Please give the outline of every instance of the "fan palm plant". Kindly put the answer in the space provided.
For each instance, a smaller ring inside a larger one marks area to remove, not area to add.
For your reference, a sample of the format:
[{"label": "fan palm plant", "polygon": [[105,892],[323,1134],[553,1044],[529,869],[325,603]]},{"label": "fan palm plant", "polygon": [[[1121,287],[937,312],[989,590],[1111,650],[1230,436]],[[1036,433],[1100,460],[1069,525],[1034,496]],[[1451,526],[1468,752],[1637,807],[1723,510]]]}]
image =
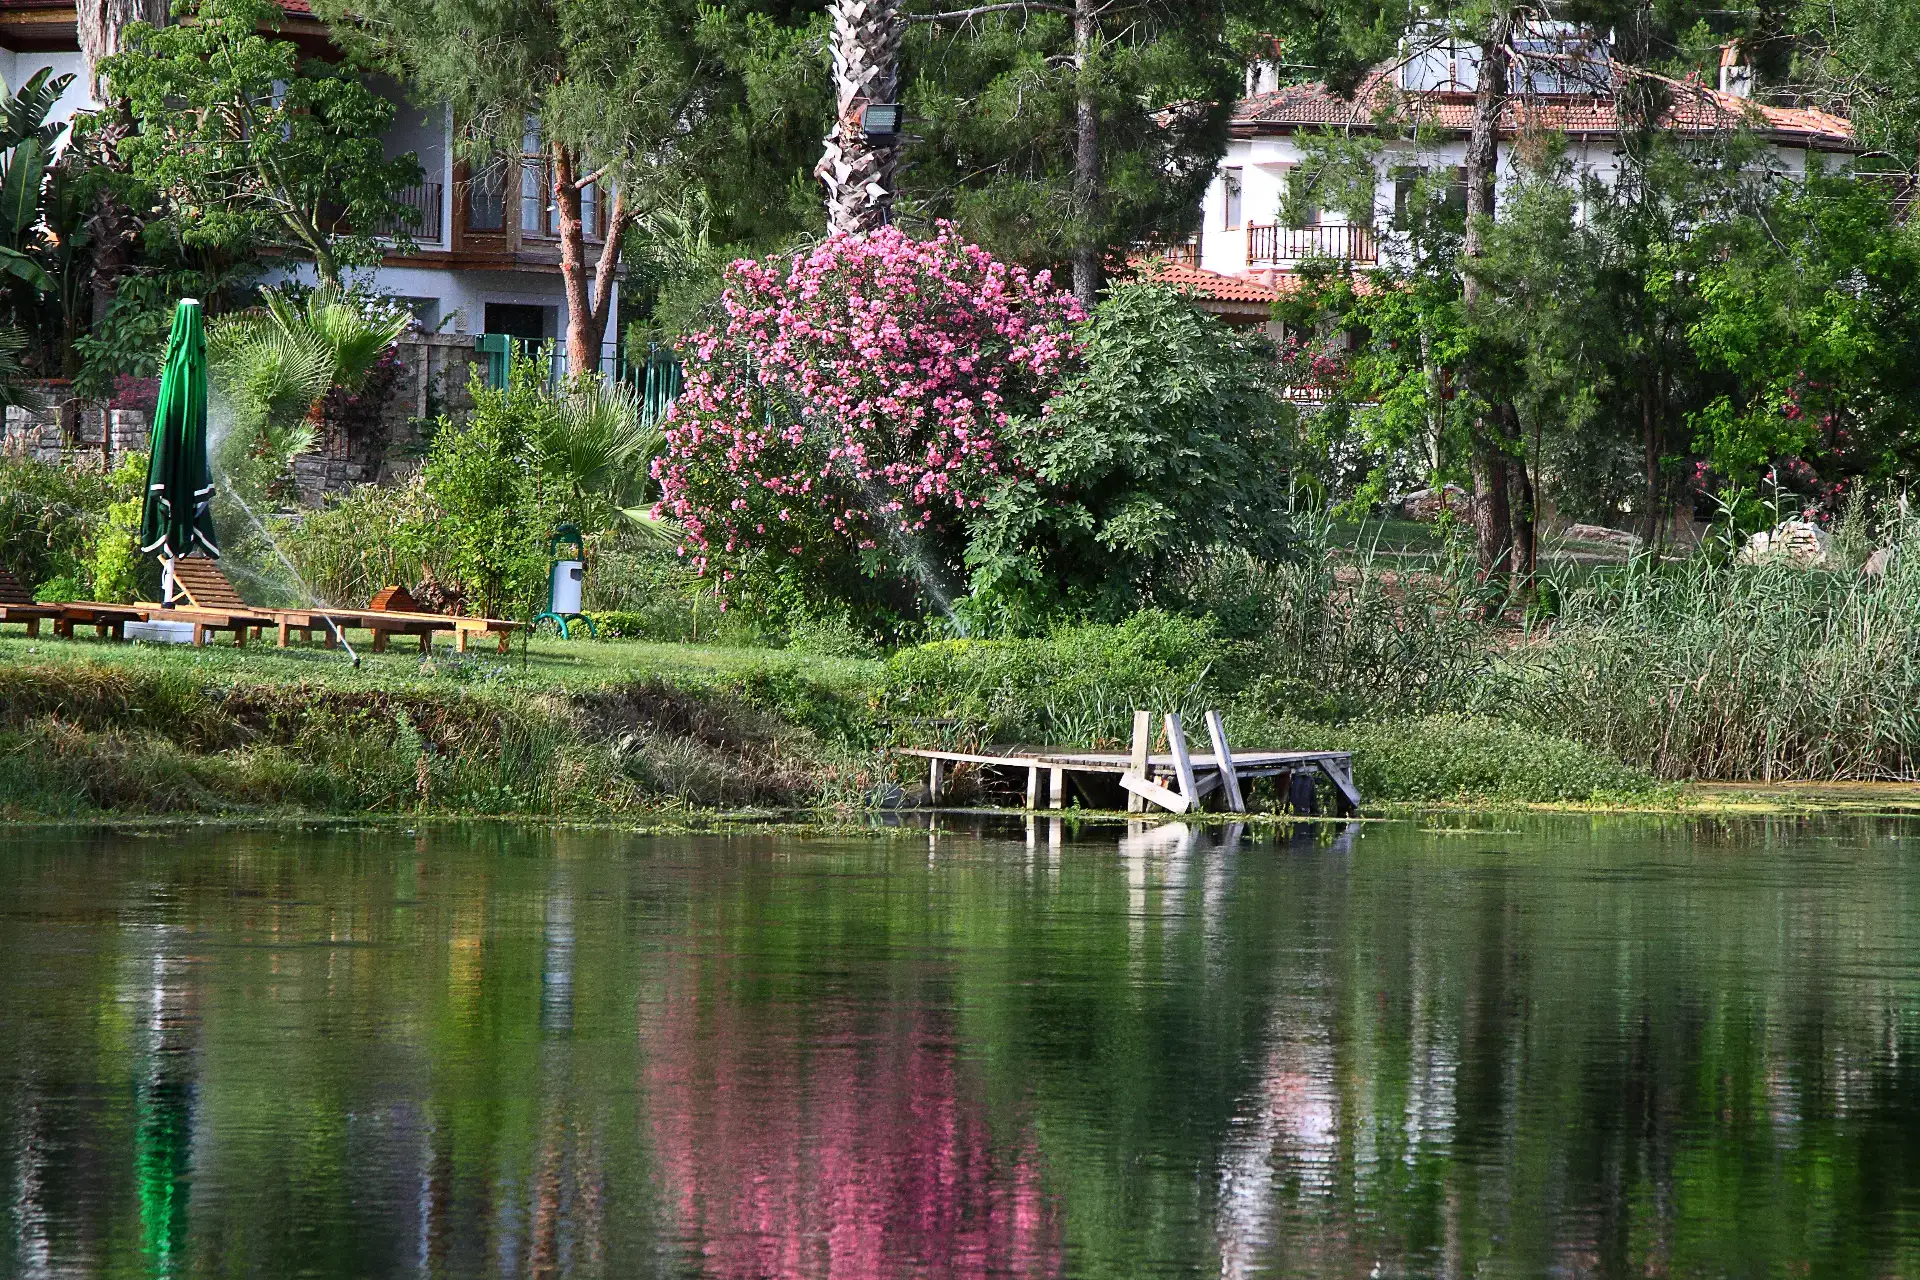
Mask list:
[{"label": "fan palm plant", "polygon": [[25,371],[19,357],[28,344],[25,334],[17,328],[0,328],[0,409],[13,406],[38,407],[41,401],[25,383]]},{"label": "fan palm plant", "polygon": [[325,396],[335,387],[357,392],[380,357],[404,335],[412,321],[405,312],[372,312],[332,288],[320,288],[298,304],[276,289],[263,290],[263,308],[223,318],[209,327],[207,337],[209,368],[215,385],[234,408],[233,430],[224,434],[221,463],[228,475],[253,480],[278,478],[294,457],[313,449],[324,418]]},{"label": "fan palm plant", "polygon": [[639,396],[631,387],[592,375],[572,382],[554,401],[553,412],[543,418],[535,440],[544,470],[570,486],[576,509],[606,517],[623,516],[641,531],[677,540],[677,536],[647,511],[646,500],[651,488],[650,463],[664,448],[665,438],[659,427],[647,419]]}]

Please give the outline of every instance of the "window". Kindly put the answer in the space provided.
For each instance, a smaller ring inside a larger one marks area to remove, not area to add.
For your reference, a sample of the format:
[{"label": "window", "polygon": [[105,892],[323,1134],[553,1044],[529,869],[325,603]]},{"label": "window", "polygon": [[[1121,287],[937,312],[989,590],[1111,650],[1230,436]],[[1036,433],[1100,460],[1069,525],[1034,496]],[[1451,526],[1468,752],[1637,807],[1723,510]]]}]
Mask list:
[{"label": "window", "polygon": [[523,235],[543,236],[551,234],[550,208],[552,188],[544,144],[537,122],[529,118],[523,138],[520,172],[520,228]]},{"label": "window", "polygon": [[505,206],[503,186],[503,175],[499,167],[491,165],[470,175],[467,185],[467,224],[470,231],[497,232],[504,229]]},{"label": "window", "polygon": [[1224,221],[1223,225],[1225,229],[1236,229],[1240,227],[1242,219],[1243,181],[1243,171],[1239,168],[1228,168],[1223,171],[1224,201]]},{"label": "window", "polygon": [[1397,229],[1406,230],[1411,227],[1411,213],[1418,211],[1411,209],[1418,184],[1424,173],[1422,169],[1414,167],[1400,167],[1393,170],[1394,191],[1393,206],[1393,224]]},{"label": "window", "polygon": [[1319,226],[1322,221],[1322,212],[1318,205],[1316,189],[1318,174],[1301,165],[1286,169],[1282,186],[1286,193],[1279,219],[1291,226],[1304,227]]}]

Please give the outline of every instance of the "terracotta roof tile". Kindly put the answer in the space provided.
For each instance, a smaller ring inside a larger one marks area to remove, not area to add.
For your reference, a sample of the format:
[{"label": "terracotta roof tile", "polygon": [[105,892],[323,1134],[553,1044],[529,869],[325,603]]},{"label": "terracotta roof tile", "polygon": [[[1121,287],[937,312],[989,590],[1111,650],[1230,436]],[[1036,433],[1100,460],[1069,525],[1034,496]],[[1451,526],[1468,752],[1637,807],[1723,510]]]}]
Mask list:
[{"label": "terracotta roof tile", "polygon": [[1157,257],[1136,257],[1129,260],[1129,266],[1139,280],[1163,285],[1213,301],[1263,305],[1270,305],[1280,297],[1279,291],[1255,279],[1221,274],[1169,259]]},{"label": "terracotta roof tile", "polygon": [[[1296,85],[1245,98],[1236,107],[1231,121],[1234,132],[1246,136],[1323,125],[1370,127],[1389,122],[1426,124],[1464,133],[1471,125],[1472,95],[1457,93],[1406,94],[1395,87],[1387,75],[1377,71],[1363,81],[1351,102],[1341,98],[1321,83]],[[1832,149],[1854,149],[1854,130],[1847,119],[1816,109],[1771,106],[1684,81],[1664,80],[1673,93],[1663,125],[1684,132],[1712,132],[1750,125],[1774,137]],[[1612,134],[1619,128],[1612,99],[1596,95],[1539,97],[1509,102],[1501,126],[1508,134],[1528,125],[1573,133]],[[1625,69],[1615,65],[1615,84],[1624,81]]]}]

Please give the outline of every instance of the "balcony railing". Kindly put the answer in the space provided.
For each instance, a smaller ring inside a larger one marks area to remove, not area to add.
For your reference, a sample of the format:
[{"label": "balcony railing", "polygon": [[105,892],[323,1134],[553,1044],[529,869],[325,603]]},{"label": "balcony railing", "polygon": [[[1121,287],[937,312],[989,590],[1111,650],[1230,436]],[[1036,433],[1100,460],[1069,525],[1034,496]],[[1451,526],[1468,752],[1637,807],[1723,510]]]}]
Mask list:
[{"label": "balcony railing", "polygon": [[395,192],[395,201],[416,212],[417,220],[399,216],[378,221],[370,228],[370,235],[394,238],[404,231],[418,241],[439,241],[442,234],[442,183],[424,183]]},{"label": "balcony railing", "polygon": [[1374,229],[1365,226],[1344,224],[1323,224],[1298,228],[1269,224],[1248,224],[1248,264],[1275,263],[1322,257],[1351,262],[1373,263],[1378,260],[1378,245]]}]

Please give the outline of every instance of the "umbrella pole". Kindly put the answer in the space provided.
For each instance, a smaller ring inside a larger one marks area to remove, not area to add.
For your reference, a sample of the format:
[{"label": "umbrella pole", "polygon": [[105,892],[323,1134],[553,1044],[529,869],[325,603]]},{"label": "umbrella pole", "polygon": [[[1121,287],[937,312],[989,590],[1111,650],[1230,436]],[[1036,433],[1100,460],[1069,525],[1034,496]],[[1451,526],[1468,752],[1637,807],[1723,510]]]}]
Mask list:
[{"label": "umbrella pole", "polygon": [[174,559],[170,556],[162,556],[162,563],[163,572],[162,577],[161,598],[163,607],[172,607],[174,603],[176,586],[174,570]]}]

